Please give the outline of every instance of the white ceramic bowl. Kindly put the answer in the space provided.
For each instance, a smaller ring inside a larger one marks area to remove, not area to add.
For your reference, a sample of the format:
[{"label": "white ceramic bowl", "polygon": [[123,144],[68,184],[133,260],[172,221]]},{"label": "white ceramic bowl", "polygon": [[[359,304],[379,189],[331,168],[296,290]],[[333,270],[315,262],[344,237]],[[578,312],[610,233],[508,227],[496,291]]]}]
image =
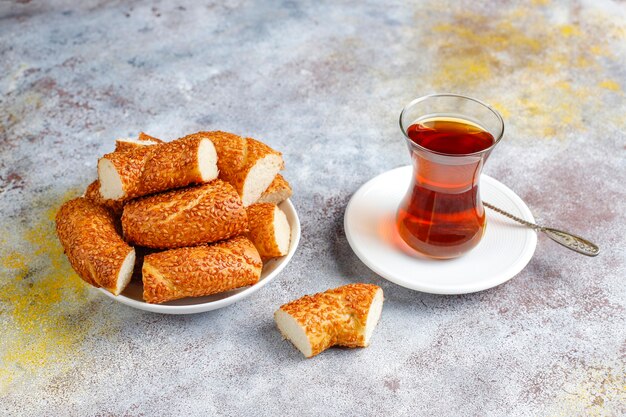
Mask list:
[{"label": "white ceramic bowl", "polygon": [[291,227],[291,240],[288,255],[271,260],[265,264],[259,281],[254,285],[226,292],[203,297],[181,299],[161,304],[150,304],[145,302],[142,297],[143,288],[141,283],[132,281],[120,295],[116,296],[101,288],[98,289],[107,296],[123,304],[142,310],[167,314],[191,314],[204,312],[225,307],[251,295],[270,282],[282,271],[292,258],[298,246],[301,233],[299,219],[295,208],[289,199],[278,205],[285,213]]}]

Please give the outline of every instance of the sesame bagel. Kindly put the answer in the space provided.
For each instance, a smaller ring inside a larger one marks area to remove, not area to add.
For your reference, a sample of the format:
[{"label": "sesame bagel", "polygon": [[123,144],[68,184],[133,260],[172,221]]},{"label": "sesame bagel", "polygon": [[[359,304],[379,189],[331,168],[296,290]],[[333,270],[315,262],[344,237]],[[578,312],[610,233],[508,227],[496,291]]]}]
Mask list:
[{"label": "sesame bagel", "polygon": [[245,138],[232,133],[220,131],[211,131],[209,132],[198,132],[198,134],[208,138],[214,143],[218,155],[218,159],[217,163],[221,179],[225,180],[228,175],[243,168],[246,162],[247,142]]},{"label": "sesame bagel", "polygon": [[278,204],[292,196],[292,190],[290,185],[281,174],[277,174],[272,182],[267,189],[263,192],[261,196],[257,201],[257,203],[269,203]]},{"label": "sesame bagel", "polygon": [[175,188],[179,188],[196,183],[204,183],[217,178],[217,155],[213,144],[206,136],[190,135],[171,142],[159,143],[148,146],[135,146],[124,152],[114,152],[107,154],[98,161],[98,175],[101,187],[100,192],[103,198],[114,200],[126,200]]},{"label": "sesame bagel", "polygon": [[149,303],[161,303],[186,297],[196,297],[214,294],[254,284],[259,280],[262,269],[262,262],[258,253],[253,244],[247,238],[239,236],[230,240],[208,245],[194,247],[174,249],[145,256],[142,270],[144,294],[144,300]]},{"label": "sesame bagel", "polygon": [[288,339],[308,358],[316,355],[328,348],[335,345],[348,347],[365,347],[369,345],[370,338],[382,312],[383,292],[380,287],[370,284],[350,284],[310,296],[305,296],[282,306],[276,311],[274,316],[276,324],[284,337]]},{"label": "sesame bagel", "polygon": [[83,280],[94,286],[104,288],[116,295],[120,294],[131,279],[135,260],[135,252],[133,248],[126,244],[116,230],[115,218],[111,212],[103,207],[95,204],[87,199],[81,197],[66,202],[60,209],[56,216],[56,228],[57,234],[72,267]]},{"label": "sesame bagel", "polygon": [[286,255],[288,253],[291,233],[290,225],[284,212],[274,204],[270,203],[258,203],[250,206],[246,209],[249,223],[249,231],[247,235],[259,252],[260,256],[264,260]]},{"label": "sesame bagel", "polygon": [[130,201],[124,207],[122,218],[122,225],[125,239],[132,244],[155,248],[176,248],[213,242],[226,239],[247,232],[248,228],[247,215],[239,196],[231,185],[221,180],[216,180],[210,183],[166,192]]},{"label": "sesame bagel", "polygon": [[200,132],[196,134],[209,138],[214,143],[218,156],[219,178],[231,183],[240,195],[245,207],[255,203],[272,182],[280,170],[284,168],[284,164],[281,153],[274,150],[268,146],[252,138],[243,138],[230,133],[216,131],[212,132]]}]

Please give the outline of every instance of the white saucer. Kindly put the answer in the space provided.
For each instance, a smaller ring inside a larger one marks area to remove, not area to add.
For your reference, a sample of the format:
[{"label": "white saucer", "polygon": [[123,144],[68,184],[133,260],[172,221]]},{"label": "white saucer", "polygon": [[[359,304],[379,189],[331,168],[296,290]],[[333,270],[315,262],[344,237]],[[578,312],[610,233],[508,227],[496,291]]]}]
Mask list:
[{"label": "white saucer", "polygon": [[285,213],[291,227],[291,240],[288,254],[282,257],[271,260],[264,264],[263,270],[259,281],[251,286],[209,296],[193,298],[186,298],[161,304],[150,304],[145,302],[142,295],[143,291],[142,282],[132,281],[120,295],[116,296],[101,288],[98,289],[109,297],[123,304],[146,311],[169,314],[187,314],[200,313],[225,307],[251,295],[267,284],[279,274],[289,262],[293,256],[299,243],[301,233],[299,220],[295,208],[289,199],[278,205]]},{"label": "white saucer", "polygon": [[[523,269],[533,256],[537,241],[536,232],[485,208],[487,215],[487,227],[481,242],[470,252],[458,258],[449,260],[435,260],[419,255],[406,244],[398,234],[395,224],[396,211],[410,184],[412,166],[405,166],[383,173],[364,184],[352,197],[346,209],[344,223],[347,239],[354,252],[372,271],[394,283],[413,290],[438,294],[461,294],[475,292],[494,287],[509,280]],[[489,176],[482,175],[480,185],[481,199],[528,221],[534,222],[534,218],[525,203],[509,188]]]}]

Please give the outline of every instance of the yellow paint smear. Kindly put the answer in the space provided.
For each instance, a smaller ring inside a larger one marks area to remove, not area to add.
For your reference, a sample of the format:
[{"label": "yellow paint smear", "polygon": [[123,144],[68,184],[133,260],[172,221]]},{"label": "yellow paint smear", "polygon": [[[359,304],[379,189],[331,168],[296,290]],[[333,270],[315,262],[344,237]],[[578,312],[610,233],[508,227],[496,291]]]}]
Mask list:
[{"label": "yellow paint smear", "polygon": [[[454,14],[433,24],[422,42],[435,51],[433,72],[425,80],[433,86],[435,91],[457,91],[477,96],[490,103],[498,103],[496,107],[505,117],[515,119],[517,131],[533,137],[561,137],[563,132],[584,131],[587,127],[583,121],[587,113],[602,106],[600,90],[622,91],[619,84],[606,78],[604,61],[611,58],[605,33],[621,33],[617,22],[609,16],[581,13],[566,24],[556,25],[547,18],[546,9],[537,7],[505,7],[494,10],[493,15],[484,16],[468,12]],[[603,115],[608,119],[615,119],[610,109]],[[534,3],[544,5],[549,2],[540,1]]]},{"label": "yellow paint smear", "polygon": [[[58,368],[69,364],[76,359],[74,346],[83,339],[90,325],[88,320],[76,320],[76,316],[83,311],[89,301],[88,288],[72,270],[56,237],[54,217],[60,203],[40,214],[40,220],[14,238],[12,250],[5,241],[0,253],[0,264],[3,270],[0,282],[0,325],[5,329],[0,344],[0,393],[4,392],[15,379],[26,374],[33,374],[52,365]],[[62,201],[78,193],[72,192],[63,197]]]},{"label": "yellow paint smear", "polygon": [[505,119],[510,117],[511,113],[502,103],[498,102],[491,102],[492,107],[496,109],[501,115]]},{"label": "yellow paint smear", "polygon": [[562,25],[558,28],[563,36],[568,37],[577,36],[581,34],[581,33],[580,29],[576,26],[568,24],[566,25]]},{"label": "yellow paint smear", "polygon": [[621,91],[621,89],[620,85],[616,82],[612,80],[604,80],[599,83],[599,87],[604,88],[613,91]]},{"label": "yellow paint smear", "polygon": [[573,369],[574,373],[567,380],[576,382],[568,382],[561,388],[550,413],[548,415],[556,417],[585,416],[594,417],[618,415],[626,402],[626,378],[623,367],[614,368],[604,365],[599,365],[583,369],[579,368]]}]

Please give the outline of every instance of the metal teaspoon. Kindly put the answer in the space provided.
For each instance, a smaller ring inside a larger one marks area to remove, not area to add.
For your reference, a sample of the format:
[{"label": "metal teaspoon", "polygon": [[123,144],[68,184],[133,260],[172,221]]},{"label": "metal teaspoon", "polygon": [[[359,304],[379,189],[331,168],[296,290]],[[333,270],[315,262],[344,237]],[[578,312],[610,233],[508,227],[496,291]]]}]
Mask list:
[{"label": "metal teaspoon", "polygon": [[579,236],[563,231],[552,228],[540,226],[517,217],[505,211],[486,202],[482,202],[485,206],[517,222],[535,230],[545,233],[549,238],[571,250],[572,250],[587,256],[597,256],[600,251],[599,247],[593,243]]}]

